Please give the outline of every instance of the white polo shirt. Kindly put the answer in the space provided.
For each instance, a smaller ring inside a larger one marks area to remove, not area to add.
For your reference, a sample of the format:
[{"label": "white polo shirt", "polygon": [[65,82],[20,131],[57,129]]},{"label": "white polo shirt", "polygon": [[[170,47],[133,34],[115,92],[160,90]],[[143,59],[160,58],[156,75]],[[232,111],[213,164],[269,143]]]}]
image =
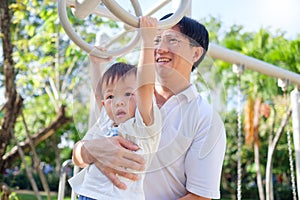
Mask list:
[{"label": "white polo shirt", "polygon": [[226,137],[224,125],[220,117],[213,109],[211,105],[200,96],[195,86],[191,86],[179,94],[171,97],[163,106],[160,110],[162,117],[162,133],[158,151],[154,157],[150,166],[147,171],[144,183],[144,187],[146,200],[174,200],[186,195],[187,191],[208,198],[220,199],[220,190],[219,192],[222,166],[224,158],[226,145]]}]

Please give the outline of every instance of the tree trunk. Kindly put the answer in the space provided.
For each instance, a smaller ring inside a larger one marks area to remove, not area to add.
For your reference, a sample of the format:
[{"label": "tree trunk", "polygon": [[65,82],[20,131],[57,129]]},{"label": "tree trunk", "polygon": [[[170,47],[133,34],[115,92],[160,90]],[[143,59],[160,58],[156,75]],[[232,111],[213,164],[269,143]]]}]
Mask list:
[{"label": "tree trunk", "polygon": [[53,139],[52,141],[51,139],[51,144],[54,149],[55,149],[56,161],[55,159],[56,165],[55,170],[56,174],[60,174],[61,170],[62,161],[61,156],[61,152],[59,148],[58,147],[57,140]]},{"label": "tree trunk", "polygon": [[52,200],[50,191],[49,186],[46,179],[44,174],[42,170],[39,165],[40,163],[39,159],[37,157],[34,162],[35,162],[35,168],[37,171],[41,180],[44,190],[45,191],[47,195],[47,199],[50,200]]},{"label": "tree trunk", "polygon": [[269,144],[267,160],[266,169],[266,199],[269,200],[273,199],[274,198],[272,194],[273,194],[273,190],[271,182],[272,182],[272,163],[273,155],[277,145],[280,138],[283,133],[284,129],[286,125],[287,124],[292,112],[291,109],[289,109],[286,114],[286,116],[282,121],[279,127],[273,140],[270,137],[270,141],[271,141]]},{"label": "tree trunk", "polygon": [[258,185],[259,196],[260,200],[264,200],[265,198],[264,193],[264,189],[263,185],[261,172],[260,168],[259,153],[259,147],[257,143],[254,143],[254,156],[256,169],[257,175],[257,187]]},{"label": "tree trunk", "polygon": [[256,100],[254,106],[253,128],[254,146],[254,160],[256,168],[257,178],[257,183],[259,194],[259,196],[260,200],[265,200],[263,183],[262,178],[260,167],[260,159],[259,148],[260,144],[259,133],[259,125],[261,114],[260,115],[261,104],[262,106],[261,98],[256,98]]},{"label": "tree trunk", "polygon": [[33,154],[34,160],[34,166],[38,173],[43,186],[44,190],[45,191],[47,195],[47,199],[49,200],[53,199],[51,197],[49,186],[46,179],[44,174],[41,168],[40,167],[40,160],[36,152],[36,150],[31,138],[30,133],[29,135],[29,130],[26,122],[25,119],[23,112],[21,112],[23,124],[24,124],[26,135],[28,139],[31,150]]},{"label": "tree trunk", "polygon": [[18,151],[20,155],[20,157],[25,167],[26,171],[28,177],[35,194],[38,200],[42,200],[42,199],[38,190],[37,184],[36,183],[32,174],[32,170],[31,169],[27,164],[26,160],[25,159],[24,153],[22,149],[19,145],[19,143],[14,135],[12,135],[13,138],[16,143],[17,147],[18,147]]},{"label": "tree trunk", "polygon": [[266,199],[268,200],[272,200],[273,198],[273,187],[271,178],[272,174],[272,163],[273,155],[275,148],[272,143],[270,144],[269,145],[267,158],[266,173]]},{"label": "tree trunk", "polygon": [[11,40],[10,23],[11,17],[9,11],[9,0],[2,0],[0,6],[0,16],[1,34],[3,50],[3,58],[4,56],[3,64],[5,95],[6,101],[3,109],[4,111],[4,115],[3,119],[1,123],[0,132],[0,172],[3,167],[4,162],[1,161],[2,156],[5,154],[8,143],[14,131],[14,127],[22,106],[23,101],[20,95],[16,92],[15,78],[15,74],[14,63],[12,57],[12,52],[13,48]]}]

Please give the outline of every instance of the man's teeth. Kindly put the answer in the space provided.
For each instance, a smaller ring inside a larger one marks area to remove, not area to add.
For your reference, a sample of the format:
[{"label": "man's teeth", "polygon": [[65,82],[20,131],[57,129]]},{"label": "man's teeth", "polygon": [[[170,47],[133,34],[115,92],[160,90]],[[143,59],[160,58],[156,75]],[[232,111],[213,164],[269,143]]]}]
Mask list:
[{"label": "man's teeth", "polygon": [[168,62],[172,59],[164,58],[161,58],[157,59],[157,62]]}]

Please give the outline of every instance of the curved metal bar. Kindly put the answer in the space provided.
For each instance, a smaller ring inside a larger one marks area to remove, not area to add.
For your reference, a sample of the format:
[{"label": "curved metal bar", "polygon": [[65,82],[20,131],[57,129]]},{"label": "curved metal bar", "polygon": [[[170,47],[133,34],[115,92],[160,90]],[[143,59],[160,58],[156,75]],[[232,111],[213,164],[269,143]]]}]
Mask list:
[{"label": "curved metal bar", "polygon": [[81,19],[85,18],[86,17],[91,14],[92,14],[93,10],[100,4],[101,0],[75,0],[75,8],[72,8],[72,11],[75,16]]},{"label": "curved metal bar", "polygon": [[[125,10],[117,3],[113,0],[102,0],[103,3],[114,15],[125,23],[131,26],[138,28],[139,26],[139,18],[130,14]],[[158,24],[159,28],[169,28],[177,24],[182,18],[191,0],[181,0],[179,7],[175,13],[169,18],[161,21],[160,20]]]},{"label": "curved metal bar", "polygon": [[120,19],[119,19],[115,16],[107,9],[104,6],[98,5],[93,11],[92,13],[97,15],[99,16],[106,17],[115,21],[120,21]]},{"label": "curved metal bar", "polygon": [[[140,35],[139,30],[135,37],[131,40],[127,46],[121,49],[119,49],[111,51],[102,51],[90,45],[80,38],[73,29],[68,19],[66,11],[66,0],[59,0],[58,3],[58,8],[59,18],[62,25],[65,31],[70,38],[75,44],[88,53],[95,56],[105,58],[113,56],[118,56],[123,54],[127,52],[135,46],[138,42],[140,38]],[[137,15],[142,15],[142,13],[137,13]]]},{"label": "curved metal bar", "polygon": [[131,0],[131,3],[134,9],[136,14],[138,15],[136,16],[142,16],[142,10],[140,5],[138,1],[139,0]]},{"label": "curved metal bar", "polygon": [[[106,7],[99,4],[95,9],[93,9],[91,14],[94,14],[99,16],[106,17],[115,21],[120,21],[120,19],[119,19],[110,12]],[[67,6],[71,8],[75,8],[76,6],[75,0],[66,0],[66,2]]]},{"label": "curved metal bar", "polygon": [[100,50],[96,49],[88,44],[83,40],[79,37],[77,35],[69,22],[66,12],[66,0],[59,0],[58,3],[58,8],[59,18],[62,25],[67,34],[73,42],[77,45],[82,49],[88,53],[93,52],[93,55],[101,57],[108,57],[111,55],[105,52],[101,52]]}]

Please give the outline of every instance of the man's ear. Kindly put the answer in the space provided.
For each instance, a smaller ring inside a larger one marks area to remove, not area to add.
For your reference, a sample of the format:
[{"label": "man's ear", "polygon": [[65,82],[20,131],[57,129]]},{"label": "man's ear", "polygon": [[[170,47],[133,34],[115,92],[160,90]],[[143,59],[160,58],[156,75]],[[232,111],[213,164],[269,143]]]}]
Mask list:
[{"label": "man's ear", "polygon": [[105,102],[104,104],[104,100],[101,100],[102,107],[103,105],[104,107]]},{"label": "man's ear", "polygon": [[195,62],[199,60],[203,53],[203,48],[201,47],[194,47],[193,46],[194,50],[193,62]]}]

